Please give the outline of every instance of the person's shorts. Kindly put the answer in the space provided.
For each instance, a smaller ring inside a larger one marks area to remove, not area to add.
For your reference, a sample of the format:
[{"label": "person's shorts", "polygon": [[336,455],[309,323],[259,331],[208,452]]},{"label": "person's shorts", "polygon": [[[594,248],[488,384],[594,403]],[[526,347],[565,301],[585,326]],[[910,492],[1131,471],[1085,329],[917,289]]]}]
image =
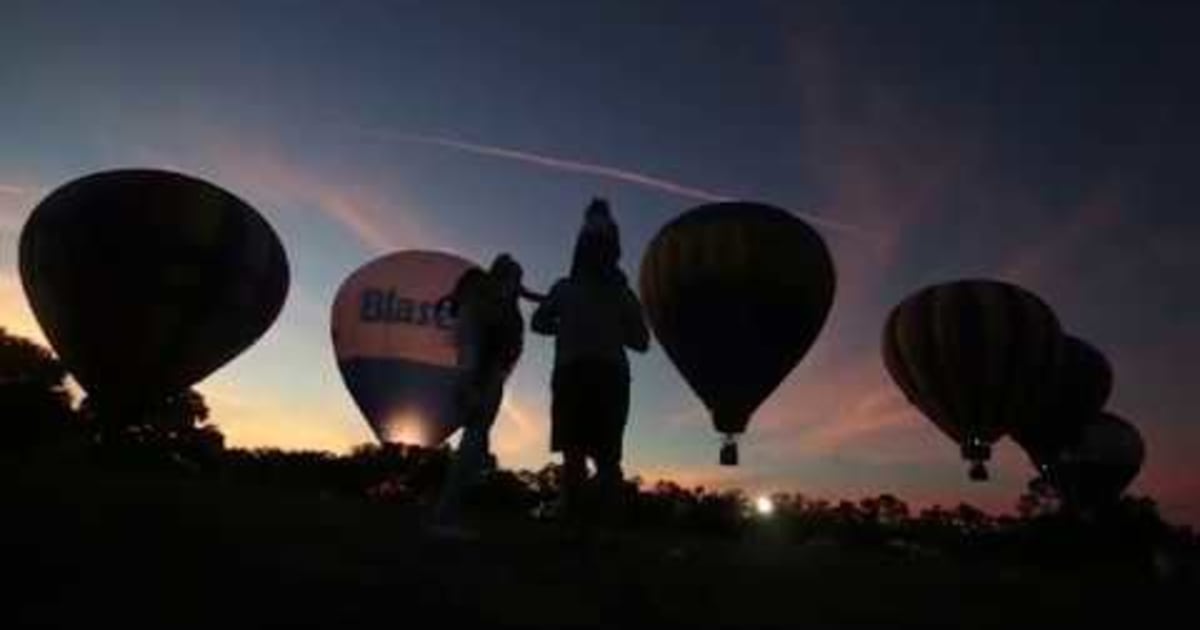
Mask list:
[{"label": "person's shorts", "polygon": [[624,366],[606,361],[582,361],[555,369],[552,379],[552,406],[551,451],[556,452],[571,451],[582,452],[600,461],[620,462],[622,452],[622,440],[629,409],[629,375]]}]

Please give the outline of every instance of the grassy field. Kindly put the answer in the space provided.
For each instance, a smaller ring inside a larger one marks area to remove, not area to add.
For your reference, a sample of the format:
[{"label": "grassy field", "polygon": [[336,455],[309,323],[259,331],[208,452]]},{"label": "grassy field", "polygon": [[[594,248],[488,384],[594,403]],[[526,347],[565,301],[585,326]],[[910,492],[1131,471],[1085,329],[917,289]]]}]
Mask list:
[{"label": "grassy field", "polygon": [[766,623],[830,626],[1014,627],[1034,624],[1076,627],[1133,615],[1145,623],[1183,609],[1198,591],[1104,570],[1047,572],[1015,562],[975,565],[938,556],[852,548],[828,542],[790,543],[766,521],[739,540],[676,536],[665,532],[612,532],[580,542],[566,539],[553,524],[510,518],[483,522],[479,541],[449,543],[425,536],[415,507],[212,480],[154,480],[91,474],[48,474],[27,470],[6,474],[2,548],[12,626],[72,626],[138,622],[167,627],[229,625],[380,625],[402,627],[409,622],[455,619],[507,623],[611,625],[627,622],[725,624]]}]

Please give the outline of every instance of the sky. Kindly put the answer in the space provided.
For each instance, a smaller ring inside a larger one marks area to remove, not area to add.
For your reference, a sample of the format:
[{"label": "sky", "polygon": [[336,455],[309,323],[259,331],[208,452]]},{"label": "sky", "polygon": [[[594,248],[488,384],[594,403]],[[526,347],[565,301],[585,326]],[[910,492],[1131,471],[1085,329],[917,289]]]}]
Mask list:
[{"label": "sky", "polygon": [[[293,282],[283,314],[260,342],[199,385],[230,444],[344,451],[373,438],[339,379],[329,337],[329,311],[338,285],[350,272],[377,255],[404,248],[441,249],[482,261],[507,250],[522,260],[530,287],[545,288],[565,271],[583,207],[594,194],[609,197],[622,228],[625,268],[635,277],[643,250],[659,227],[688,208],[718,197],[752,199],[788,208],[817,227],[833,252],[839,285],[830,317],[815,347],[760,409],[743,441],[741,467],[721,469],[706,413],[658,347],[633,359],[632,416],[626,438],[627,473],[754,492],[794,491],[835,500],[891,492],[917,505],[966,501],[994,510],[1010,510],[1032,473],[1022,454],[1008,441],[998,444],[989,484],[970,483],[956,448],[904,400],[883,369],[879,345],[882,324],[891,306],[922,286],[969,276],[1016,281],[1043,296],[1066,327],[1110,355],[1117,376],[1109,408],[1135,422],[1147,441],[1148,461],[1133,490],[1154,496],[1169,518],[1200,524],[1199,392],[1194,359],[1200,352],[1200,200],[1192,170],[1200,137],[1200,97],[1193,66],[1200,57],[1200,10],[1183,2],[686,2],[309,2],[74,2],[6,0],[0,8],[0,327],[43,340],[24,298],[16,266],[16,243],[26,215],[53,188],[95,170],[133,166],[171,168],[203,177],[251,202],[278,231],[289,254]],[[495,450],[505,466],[537,468],[553,460],[547,446],[551,341],[530,335],[494,431]]]}]

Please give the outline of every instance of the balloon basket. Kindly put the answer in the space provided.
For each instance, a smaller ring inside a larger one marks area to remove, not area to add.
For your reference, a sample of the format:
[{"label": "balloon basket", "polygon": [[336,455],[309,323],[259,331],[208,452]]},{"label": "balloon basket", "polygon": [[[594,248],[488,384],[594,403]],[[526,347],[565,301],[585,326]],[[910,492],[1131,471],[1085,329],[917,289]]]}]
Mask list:
[{"label": "balloon basket", "polygon": [[990,477],[987,469],[982,462],[974,462],[969,469],[969,477],[971,481],[978,482],[988,481]]},{"label": "balloon basket", "polygon": [[729,442],[722,445],[719,454],[719,461],[721,466],[738,466],[739,462],[739,454],[737,442]]}]

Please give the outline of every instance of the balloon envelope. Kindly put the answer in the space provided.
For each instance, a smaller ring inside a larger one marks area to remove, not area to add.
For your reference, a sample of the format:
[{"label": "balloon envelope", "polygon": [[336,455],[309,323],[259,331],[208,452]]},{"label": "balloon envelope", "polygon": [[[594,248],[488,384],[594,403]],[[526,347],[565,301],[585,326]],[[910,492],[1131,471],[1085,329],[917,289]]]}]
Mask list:
[{"label": "balloon envelope", "polygon": [[36,207],[23,229],[20,242],[20,273],[29,302],[52,347],[89,395],[124,404],[141,403],[183,391],[243,351],[266,332],[282,308],[290,281],[285,251],[270,224],[244,201],[209,183],[182,174],[153,170],[116,170],[89,175],[56,189]]},{"label": "balloon envelope", "polygon": [[401,442],[423,446],[436,446],[452,434],[460,424],[454,405],[457,389],[464,374],[452,303],[447,298],[464,272],[475,266],[472,262],[446,253],[408,250],[386,255],[364,265],[347,278],[341,286],[333,304],[331,334],[338,365],[347,388],[380,442]]},{"label": "balloon envelope", "polygon": [[1059,461],[1052,470],[1052,477],[1065,499],[1081,506],[1092,507],[1117,499],[1137,476],[1145,460],[1145,446],[1139,431],[1129,421],[1109,412],[1102,412],[1094,422],[1090,423],[1083,429],[1079,441],[1066,449]]},{"label": "balloon envelope", "polygon": [[663,227],[650,243],[642,261],[640,287],[651,325],[672,362],[712,414],[714,427],[725,435],[744,432],[753,412],[804,356],[819,335],[831,307],[835,288],[835,272],[828,249],[819,234],[802,220],[779,208],[753,202],[731,202],[702,205],[683,214]]},{"label": "balloon envelope", "polygon": [[1078,442],[1085,427],[1095,420],[1110,396],[1113,385],[1113,374],[1111,366],[1105,356],[1093,346],[1079,338],[1067,334],[1064,338],[1062,358],[1049,397],[1045,412],[1042,416],[1020,418],[1012,429],[1011,436],[1026,452],[1036,467],[1043,468],[1052,465],[1065,448]]},{"label": "balloon envelope", "polygon": [[1039,418],[1045,406],[1046,384],[1053,382],[1061,351],[1061,329],[1051,309],[1035,295],[1015,285],[991,280],[963,280],[928,287],[907,298],[892,311],[884,328],[883,351],[886,369],[911,403],[948,436],[961,445],[964,458],[974,462],[971,472],[972,479],[986,479],[986,470],[981,464],[990,457],[990,445],[1023,418]]}]

